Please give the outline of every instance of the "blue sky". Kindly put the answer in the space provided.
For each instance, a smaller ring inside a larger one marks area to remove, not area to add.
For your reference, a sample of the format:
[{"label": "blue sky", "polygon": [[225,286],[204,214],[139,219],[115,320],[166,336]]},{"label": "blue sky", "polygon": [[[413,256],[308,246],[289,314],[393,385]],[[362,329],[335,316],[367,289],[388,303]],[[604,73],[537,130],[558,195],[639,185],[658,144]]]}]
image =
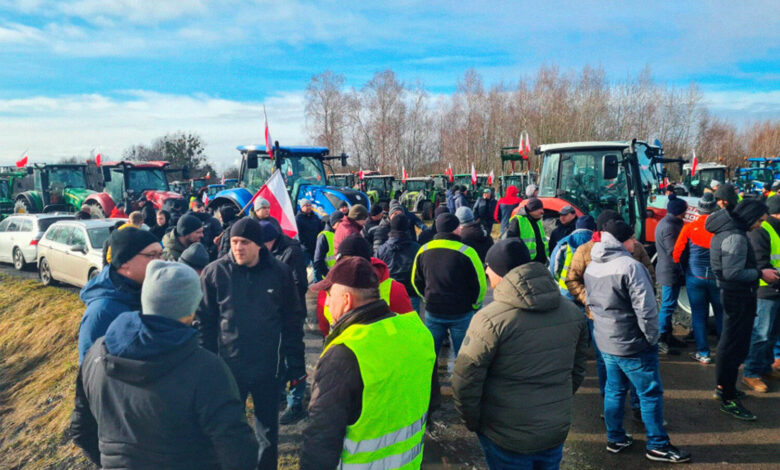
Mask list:
[{"label": "blue sky", "polygon": [[304,144],[302,93],[312,75],[330,69],[345,75],[349,86],[361,86],[378,70],[393,69],[403,81],[419,81],[434,94],[450,94],[466,68],[476,68],[487,84],[532,76],[540,65],[557,65],[566,70],[589,65],[602,66],[611,80],[622,80],[649,65],[657,81],[683,87],[695,79],[713,111],[743,122],[765,118],[780,119],[780,5],[779,1],[711,2],[578,2],[411,2],[353,2],[161,0],[17,0],[0,0],[0,151],[0,161],[10,161],[27,147],[35,160],[84,153],[97,146],[105,153],[118,154],[123,148],[178,129],[199,132],[209,145],[209,154],[222,165],[233,161],[233,146],[260,138],[262,122],[259,111],[266,104],[273,135],[280,140]]}]

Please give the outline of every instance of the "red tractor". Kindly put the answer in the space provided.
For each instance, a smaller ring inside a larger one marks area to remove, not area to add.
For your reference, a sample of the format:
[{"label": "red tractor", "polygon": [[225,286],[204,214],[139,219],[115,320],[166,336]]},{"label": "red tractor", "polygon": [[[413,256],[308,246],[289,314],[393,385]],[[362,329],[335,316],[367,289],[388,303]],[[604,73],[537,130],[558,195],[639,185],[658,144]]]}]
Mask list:
[{"label": "red tractor", "polygon": [[[121,161],[104,163],[101,167],[103,172],[104,186],[103,192],[90,195],[85,202],[91,205],[94,213],[102,213],[105,217],[116,216],[123,216],[134,210],[139,210],[144,206],[167,210],[172,214],[182,215],[187,209],[187,201],[182,195],[171,191],[167,179],[166,173],[172,171],[180,171],[167,169],[169,162],[161,161]],[[183,173],[188,173],[184,168]]]}]

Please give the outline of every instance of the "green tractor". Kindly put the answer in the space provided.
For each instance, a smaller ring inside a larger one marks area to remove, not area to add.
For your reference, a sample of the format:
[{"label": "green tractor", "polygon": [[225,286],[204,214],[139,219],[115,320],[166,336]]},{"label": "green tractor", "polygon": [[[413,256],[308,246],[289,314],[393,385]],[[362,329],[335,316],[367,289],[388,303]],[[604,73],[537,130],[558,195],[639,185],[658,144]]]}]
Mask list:
[{"label": "green tractor", "polygon": [[399,200],[409,211],[414,212],[420,215],[421,219],[425,221],[433,219],[434,209],[444,200],[444,193],[435,186],[434,179],[430,177],[416,177],[407,179],[403,187],[404,191]]},{"label": "green tractor", "polygon": [[0,220],[10,215],[14,212],[14,205],[13,196],[19,179],[28,175],[25,171],[18,171],[9,169],[7,170],[0,170]]},{"label": "green tractor", "polygon": [[369,198],[371,204],[380,204],[386,207],[391,199],[395,199],[396,193],[399,187],[396,183],[394,175],[370,175],[363,178],[361,182],[361,189]]},{"label": "green tractor", "polygon": [[[500,154],[502,169],[501,174],[498,179],[499,181],[499,190],[501,195],[505,195],[506,189],[510,186],[515,186],[520,192],[520,194],[525,194],[525,189],[528,185],[537,182],[537,177],[536,173],[530,171],[530,164],[527,155],[520,153],[517,147],[503,147]],[[506,161],[511,163],[512,172],[508,174],[505,173],[505,165]],[[515,172],[515,162],[519,162],[521,172]],[[527,168],[522,172],[524,164]]]},{"label": "green tractor", "polygon": [[353,189],[355,186],[355,175],[352,173],[335,173],[327,176],[328,185],[341,188],[343,187]]},{"label": "green tractor", "polygon": [[96,192],[88,187],[95,185],[87,183],[93,178],[88,177],[87,164],[35,164],[27,171],[32,174],[25,178],[26,182],[29,189],[15,195],[13,209],[15,213],[38,213],[62,211],[67,212],[78,212],[88,196]]}]

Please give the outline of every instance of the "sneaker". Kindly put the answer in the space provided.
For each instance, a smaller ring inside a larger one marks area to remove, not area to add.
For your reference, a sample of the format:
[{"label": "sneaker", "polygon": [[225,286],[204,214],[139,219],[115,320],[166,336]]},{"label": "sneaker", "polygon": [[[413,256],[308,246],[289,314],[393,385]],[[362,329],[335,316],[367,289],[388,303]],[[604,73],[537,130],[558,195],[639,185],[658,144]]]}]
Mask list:
[{"label": "sneaker", "polygon": [[721,411],[741,420],[751,421],[756,420],[756,416],[751,412],[742,406],[738,400],[731,400],[722,403],[720,407]]},{"label": "sneaker", "polygon": [[618,453],[632,445],[634,441],[631,434],[626,434],[626,439],[622,442],[616,442],[608,441],[606,448],[608,452],[614,453]]},{"label": "sneaker", "polygon": [[709,364],[713,361],[711,357],[707,355],[703,355],[698,352],[694,352],[696,353],[689,353],[689,357],[698,362],[705,365]]},{"label": "sneaker", "polygon": [[[723,397],[722,396],[722,390],[717,388],[713,396],[714,399],[718,399],[722,401]],[[741,399],[747,397],[746,393],[740,390],[736,390],[736,399]]]},{"label": "sneaker", "polygon": [[664,448],[649,450],[646,453],[646,458],[650,460],[663,462],[680,463],[689,462],[691,458],[690,452],[678,448],[668,443]]},{"label": "sneaker", "polygon": [[675,337],[671,334],[669,334],[666,339],[666,343],[669,347],[674,348],[686,348],[687,344],[683,341],[681,341]]},{"label": "sneaker", "polygon": [[288,425],[296,423],[301,420],[307,417],[307,413],[305,409],[301,406],[291,406],[293,407],[288,407],[280,417],[278,422],[282,425]]},{"label": "sneaker", "polygon": [[674,355],[672,356],[680,355],[680,351],[669,346],[669,344],[663,341],[658,341],[658,346],[659,354],[666,355]]},{"label": "sneaker", "polygon": [[768,392],[768,387],[766,383],[759,377],[743,377],[742,382],[744,384],[749,388],[756,392],[760,393],[764,393]]}]

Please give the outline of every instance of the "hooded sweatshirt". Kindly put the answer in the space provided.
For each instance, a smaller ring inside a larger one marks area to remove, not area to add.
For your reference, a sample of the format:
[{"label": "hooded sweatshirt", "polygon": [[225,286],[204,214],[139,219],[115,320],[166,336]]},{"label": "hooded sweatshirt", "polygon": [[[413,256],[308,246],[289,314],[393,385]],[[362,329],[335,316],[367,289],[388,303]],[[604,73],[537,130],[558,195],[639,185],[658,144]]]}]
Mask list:
[{"label": "hooded sweatshirt", "polygon": [[81,363],[88,350],[96,340],[105,334],[109,326],[120,313],[141,309],[141,285],[130,279],[117,273],[114,267],[109,265],[105,268],[81,290],[80,297],[87,307],[82,317],[79,329],[78,343],[79,363]]},{"label": "hooded sweatshirt", "polygon": [[659,338],[658,308],[649,271],[643,264],[635,259],[614,236],[607,232],[601,232],[601,242],[595,243],[591,252],[591,262],[585,270],[584,281],[587,292],[587,306],[593,315],[594,327],[594,338],[601,352],[618,356],[630,356],[644,351],[656,344]]},{"label": "hooded sweatshirt", "polygon": [[175,320],[127,311],[116,318],[106,333],[90,350],[79,372],[76,388],[76,404],[71,423],[71,434],[76,444],[83,448],[93,462],[107,469],[122,468],[211,469],[223,468],[238,469],[253,468],[256,464],[258,446],[246,419],[235,381],[224,362],[214,355],[198,346],[195,330]]},{"label": "hooded sweatshirt", "polygon": [[505,232],[513,210],[522,202],[522,198],[518,197],[518,188],[511,184],[506,191],[506,195],[498,200],[496,206],[494,214],[494,219],[500,222],[501,231],[502,235]]},{"label": "hooded sweatshirt", "polygon": [[[572,255],[574,254],[580,246],[588,242],[592,239],[593,231],[588,229],[577,229],[569,235],[560,240],[551,253],[549,265],[550,272],[556,279],[560,275],[564,266],[567,253],[567,247],[571,248]],[[561,288],[561,293],[572,301],[575,298],[565,289]]]},{"label": "hooded sweatshirt", "polygon": [[742,291],[746,294],[758,287],[758,280],[761,274],[757,264],[752,246],[749,242],[746,234],[749,226],[737,218],[733,217],[731,212],[720,210],[709,216],[705,223],[705,229],[714,234],[710,247],[710,258],[712,268],[720,288],[729,291]]},{"label": "hooded sweatshirt", "polygon": [[[389,298],[389,307],[392,312],[400,314],[414,312],[409,295],[407,294],[406,289],[402,283],[392,280]],[[328,336],[331,327],[324,315],[324,308],[327,295],[327,291],[319,291],[316,310],[319,328],[324,336]],[[370,261],[376,273],[380,283],[386,280],[390,277],[390,272],[387,265],[382,260],[372,257]]]},{"label": "hooded sweatshirt", "polygon": [[473,318],[455,364],[452,380],[455,404],[468,429],[483,434],[500,447],[516,453],[532,453],[555,447],[565,441],[571,422],[573,394],[584,380],[588,332],[585,317],[573,303],[561,297],[554,279],[541,263],[530,262],[512,270],[500,281],[494,292],[494,302],[477,312]]}]

